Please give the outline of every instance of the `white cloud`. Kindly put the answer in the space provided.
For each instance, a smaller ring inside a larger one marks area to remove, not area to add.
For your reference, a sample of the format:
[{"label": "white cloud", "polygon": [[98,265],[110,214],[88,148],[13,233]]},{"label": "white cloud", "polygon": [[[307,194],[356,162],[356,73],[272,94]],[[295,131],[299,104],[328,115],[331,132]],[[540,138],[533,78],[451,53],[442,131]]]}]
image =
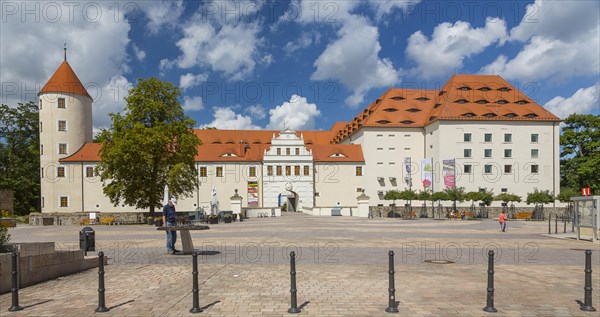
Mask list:
[{"label": "white cloud", "polygon": [[487,18],[485,27],[479,28],[472,28],[468,22],[458,21],[453,24],[446,22],[440,24],[436,26],[430,39],[420,31],[415,32],[409,37],[406,52],[407,56],[418,65],[409,72],[415,75],[427,79],[444,77],[458,69],[462,68],[464,59],[476,54],[480,53],[489,46],[497,42],[502,44],[506,38],[506,24],[503,20]]},{"label": "white cloud", "polygon": [[270,117],[270,121],[267,127],[269,129],[276,129],[280,130],[287,128],[294,130],[302,130],[313,129],[315,125],[315,118],[322,113],[317,108],[316,104],[308,103],[307,98],[296,95],[293,94],[289,102],[285,102],[273,109],[269,110]]},{"label": "white cloud", "polygon": [[599,110],[600,98],[600,82],[598,82],[593,86],[579,89],[571,96],[567,98],[560,96],[555,97],[546,103],[544,107],[551,112],[562,119],[567,118],[570,114],[575,113],[585,114],[594,112],[597,114]]},{"label": "white cloud", "polygon": [[352,11],[360,4],[360,1],[326,1],[304,0],[292,0],[289,5],[284,15],[282,15],[276,24],[287,22],[294,22],[303,24],[316,23],[322,23],[337,24],[347,19]]},{"label": "white cloud", "polygon": [[164,27],[174,28],[177,24],[179,18],[185,10],[183,0],[173,1],[161,0],[163,1],[140,1],[135,3],[145,14],[148,19],[148,22],[147,26],[152,34],[157,34]]},{"label": "white cloud", "polygon": [[405,12],[409,10],[416,4],[420,2],[420,0],[368,0],[369,5],[375,10],[375,17],[377,21],[381,20],[385,17],[389,16],[396,10],[401,10]]},{"label": "white cloud", "polygon": [[182,108],[186,111],[198,111],[203,109],[203,102],[202,97],[198,96],[191,97],[187,96],[186,95],[183,99],[183,103]]},{"label": "white cloud", "polygon": [[287,42],[283,49],[288,56],[294,53],[299,50],[307,48],[313,44],[318,44],[320,41],[320,34],[316,32],[311,33],[307,32],[303,32],[300,37],[293,41]]},{"label": "white cloud", "polygon": [[[29,15],[27,19],[22,19],[21,14],[5,15],[0,32],[1,43],[0,48],[0,69],[2,69],[2,102],[13,105],[18,102],[37,101],[37,93],[57,69],[63,59],[63,43],[67,43],[69,63],[94,99],[93,109],[94,127],[107,126],[109,119],[106,113],[122,111],[124,105],[123,98],[127,92],[118,87],[130,85],[123,75],[129,70],[127,49],[130,42],[129,36],[130,26],[124,15],[127,12],[111,10],[113,3],[103,2],[94,2],[86,16],[82,11],[84,6],[68,6],[58,2],[41,2],[39,7],[54,6],[53,12],[62,12],[61,16],[41,16],[38,24],[34,22],[35,16]],[[2,9],[10,10],[8,6],[21,4],[5,2]],[[14,87],[19,89],[13,93],[6,90]],[[90,15],[95,10],[104,14]]]},{"label": "white cloud", "polygon": [[186,73],[188,74],[181,75],[180,78],[180,82],[179,87],[183,90],[197,86],[204,82],[208,79],[208,75],[203,73],[195,75],[191,73]]},{"label": "white cloud", "polygon": [[214,127],[225,130],[227,129],[248,130],[256,130],[261,129],[261,127],[254,125],[251,117],[235,113],[231,108],[223,107],[216,107],[214,113],[214,120],[207,124],[201,126],[200,128]]},{"label": "white cloud", "polygon": [[380,59],[378,55],[381,49],[378,38],[379,36],[377,28],[369,24],[365,17],[359,16],[354,16],[347,20],[338,32],[338,39],[328,45],[325,50],[314,63],[316,70],[311,76],[311,80],[323,80],[332,79],[341,81],[344,85],[353,90],[353,95],[347,98],[346,102],[353,107],[360,105],[364,100],[364,96],[371,88],[385,87],[397,84],[399,74],[388,58]]},{"label": "white cloud", "polygon": [[264,119],[266,116],[266,112],[264,108],[260,105],[252,105],[254,106],[247,107],[245,111],[250,114],[251,117],[258,119]]},{"label": "white cloud", "polygon": [[143,61],[145,59],[146,55],[145,51],[144,51],[137,46],[138,45],[133,44],[133,49],[136,57],[139,61]]}]

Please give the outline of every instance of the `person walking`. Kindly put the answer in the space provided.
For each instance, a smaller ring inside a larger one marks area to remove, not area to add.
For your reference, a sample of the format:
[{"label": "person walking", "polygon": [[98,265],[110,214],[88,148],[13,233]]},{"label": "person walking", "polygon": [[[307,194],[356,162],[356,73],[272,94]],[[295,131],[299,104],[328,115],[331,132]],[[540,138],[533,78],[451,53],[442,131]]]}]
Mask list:
[{"label": "person walking", "polygon": [[[175,199],[171,198],[168,202],[168,204],[163,207],[163,213],[162,211],[163,219],[163,225],[168,228],[169,227],[176,227],[176,218]],[[175,249],[175,245],[177,238],[177,233],[175,230],[171,231],[172,230],[166,230],[166,241],[167,253],[174,254],[181,251]]]},{"label": "person walking", "polygon": [[506,211],[502,211],[501,216],[500,214],[499,219],[500,227],[502,232],[506,232],[506,224],[507,226],[506,219],[507,221]]}]

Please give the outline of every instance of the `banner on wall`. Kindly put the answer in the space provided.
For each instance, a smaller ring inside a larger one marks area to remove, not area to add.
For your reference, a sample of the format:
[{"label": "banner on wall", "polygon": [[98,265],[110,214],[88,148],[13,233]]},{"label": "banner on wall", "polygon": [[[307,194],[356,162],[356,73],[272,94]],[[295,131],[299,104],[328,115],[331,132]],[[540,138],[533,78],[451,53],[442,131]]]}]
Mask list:
[{"label": "banner on wall", "polygon": [[405,173],[406,173],[404,179],[406,184],[410,187],[412,186],[412,175],[411,158],[409,157],[405,157],[404,160],[404,164],[403,162]]},{"label": "banner on wall", "polygon": [[449,160],[443,160],[443,178],[445,187],[450,188],[455,188],[455,159],[451,159]]},{"label": "banner on wall", "polygon": [[256,182],[248,182],[248,206],[258,206],[258,183]]},{"label": "banner on wall", "polygon": [[421,167],[422,185],[425,191],[433,191],[433,159],[431,158],[426,158],[421,160]]}]

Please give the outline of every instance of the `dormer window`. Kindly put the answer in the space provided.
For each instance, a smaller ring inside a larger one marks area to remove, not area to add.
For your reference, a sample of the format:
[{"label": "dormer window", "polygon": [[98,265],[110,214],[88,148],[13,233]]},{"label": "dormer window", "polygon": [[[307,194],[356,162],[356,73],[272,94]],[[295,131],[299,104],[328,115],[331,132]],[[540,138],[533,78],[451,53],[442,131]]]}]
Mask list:
[{"label": "dormer window", "polygon": [[441,96],[445,94],[445,91],[440,91],[438,95],[439,96]]},{"label": "dormer window", "polygon": [[498,104],[506,104],[509,102],[506,100],[500,99],[502,100],[498,100],[497,103]]},{"label": "dormer window", "polygon": [[381,99],[378,99],[374,102],[377,104],[381,102]]},{"label": "dormer window", "polygon": [[461,104],[466,104],[468,101],[464,99],[458,99],[460,100],[456,100],[455,102]]},{"label": "dormer window", "polygon": [[398,111],[397,109],[393,108],[388,108],[384,109],[384,111],[389,112],[394,112]]},{"label": "dormer window", "polygon": [[410,120],[405,120],[400,122],[403,124],[413,124],[414,122]]},{"label": "dormer window", "polygon": [[413,113],[420,112],[421,110],[416,108],[412,108],[405,111],[407,111]]},{"label": "dormer window", "polygon": [[486,100],[482,99],[481,100],[477,100],[476,103],[479,104],[485,104],[490,103]]},{"label": "dormer window", "polygon": [[520,101],[516,101],[515,103],[521,105],[523,105],[529,103],[528,101],[524,100],[518,100]]},{"label": "dormer window", "polygon": [[530,118],[534,118],[538,117],[538,115],[534,113],[528,113],[530,114],[526,114],[525,117]]},{"label": "dormer window", "polygon": [[380,120],[378,121],[377,122],[377,123],[382,124],[387,124],[391,122],[387,120]]},{"label": "dormer window", "polygon": [[433,108],[437,108],[442,105],[440,103],[436,103]]},{"label": "dormer window", "polygon": [[237,157],[237,155],[233,153],[225,153],[225,154],[221,156],[223,157]]},{"label": "dormer window", "polygon": [[517,117],[517,114],[513,113],[509,113],[505,115],[505,117],[512,118]]},{"label": "dormer window", "polygon": [[399,101],[402,100],[406,99],[405,98],[400,96],[394,96],[396,97],[392,97],[391,99]]},{"label": "dormer window", "polygon": [[458,90],[463,91],[468,91],[472,90],[470,87],[466,86],[461,86],[463,87],[459,87]]},{"label": "dormer window", "polygon": [[488,87],[482,87],[478,89],[478,90],[486,92],[486,91],[490,91],[492,89]]},{"label": "dormer window", "polygon": [[497,115],[493,113],[487,113],[483,115],[486,117],[490,117],[488,118],[494,117],[498,116]]},{"label": "dormer window", "polygon": [[430,100],[429,98],[423,97],[420,97],[418,98],[415,99],[422,102],[425,101]]},{"label": "dormer window", "polygon": [[347,157],[343,154],[339,153],[335,153],[331,155],[329,156],[331,157]]},{"label": "dormer window", "polygon": [[507,87],[502,87],[497,89],[499,90],[497,91],[505,92],[509,92],[511,89]]},{"label": "dormer window", "polygon": [[475,114],[471,112],[466,113],[462,114],[463,117],[471,117],[475,116]]},{"label": "dormer window", "polygon": [[213,141],[212,144],[221,144],[221,142],[219,141]]}]

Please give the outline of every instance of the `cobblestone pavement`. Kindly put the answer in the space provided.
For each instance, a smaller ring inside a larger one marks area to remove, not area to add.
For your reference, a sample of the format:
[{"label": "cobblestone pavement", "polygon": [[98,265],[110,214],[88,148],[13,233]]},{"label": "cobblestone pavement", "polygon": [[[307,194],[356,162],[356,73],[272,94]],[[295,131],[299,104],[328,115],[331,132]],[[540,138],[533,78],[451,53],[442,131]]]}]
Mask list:
[{"label": "cobblestone pavement", "polygon": [[[204,316],[285,316],[290,305],[289,251],[297,253],[298,304],[304,316],[390,316],[384,310],[388,304],[388,250],[395,250],[396,295],[401,316],[490,316],[482,310],[486,303],[487,253],[489,249],[495,250],[495,306],[499,316],[598,316],[580,310],[578,301],[583,301],[584,249],[593,249],[594,281],[593,305],[600,310],[600,244],[574,240],[569,225],[567,234],[547,235],[548,222],[521,221],[509,223],[508,233],[501,233],[495,220],[474,221],[377,219],[354,219],[346,217],[296,216],[254,219],[239,223],[211,225],[211,230],[191,232],[196,248],[205,251],[199,257],[200,302]],[[192,305],[191,255],[166,255],[164,233],[148,225],[96,226],[96,245],[110,258],[106,270],[106,306],[112,309],[102,316],[187,316]],[[0,296],[0,316],[84,316],[93,314],[97,304],[97,270],[93,269],[21,289],[19,295],[24,311],[9,313],[11,293]],[[20,226],[10,231],[13,242],[55,241],[59,249],[77,248],[79,227],[38,227]],[[447,260],[455,263],[445,264],[427,263],[426,260]]]}]

